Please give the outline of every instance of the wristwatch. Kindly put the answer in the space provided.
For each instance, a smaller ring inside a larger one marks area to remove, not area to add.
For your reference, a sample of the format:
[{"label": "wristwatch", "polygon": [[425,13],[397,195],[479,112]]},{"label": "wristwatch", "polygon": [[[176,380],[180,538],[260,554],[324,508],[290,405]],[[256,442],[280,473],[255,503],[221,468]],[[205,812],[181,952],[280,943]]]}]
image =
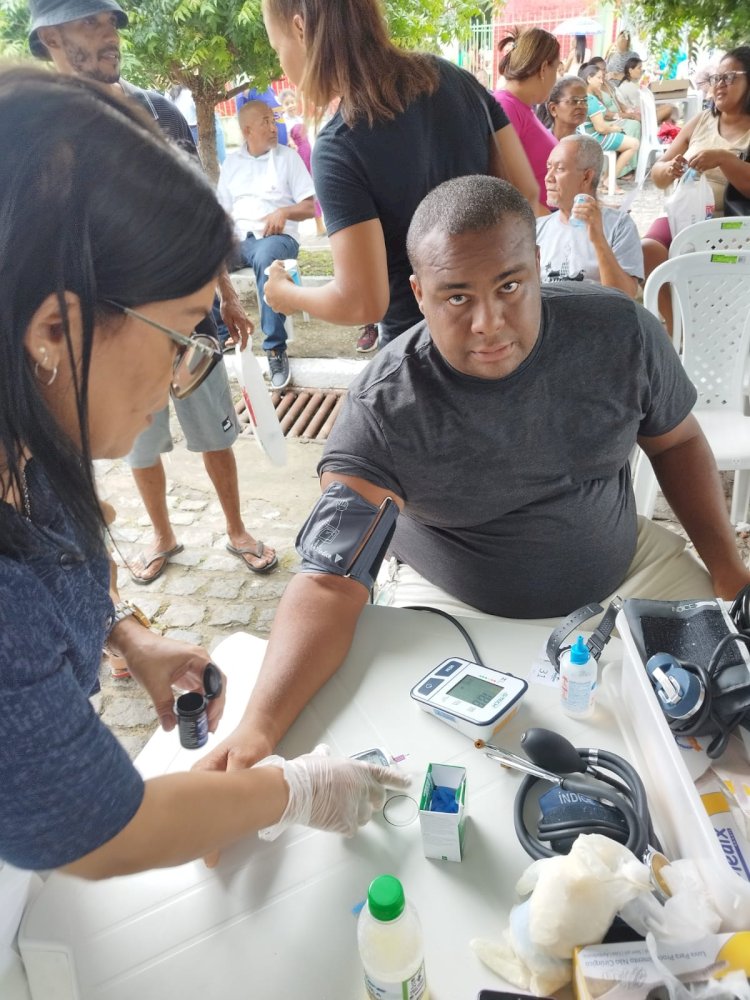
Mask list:
[{"label": "wristwatch", "polygon": [[116,626],[120,622],[129,617],[134,617],[145,629],[150,629],[151,623],[147,615],[135,604],[127,600],[123,600],[116,604],[112,613],[109,618],[107,639],[104,645],[105,652],[110,653],[115,652],[109,648],[109,637]]}]

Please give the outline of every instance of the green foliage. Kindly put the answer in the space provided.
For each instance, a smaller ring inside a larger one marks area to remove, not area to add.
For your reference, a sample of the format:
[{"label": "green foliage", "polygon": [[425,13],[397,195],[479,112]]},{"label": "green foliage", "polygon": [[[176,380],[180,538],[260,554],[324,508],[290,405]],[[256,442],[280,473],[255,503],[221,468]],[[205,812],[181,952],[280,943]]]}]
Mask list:
[{"label": "green foliage", "polygon": [[27,44],[27,34],[30,21],[27,0],[0,0],[0,56],[15,58],[19,56],[30,56]]},{"label": "green foliage", "polygon": [[641,30],[641,34],[654,36],[657,43],[666,46],[677,46],[684,41],[686,30],[690,44],[694,44],[700,35],[705,35],[712,45],[718,48],[730,48],[740,44],[750,44],[750,5],[744,0],[729,2],[725,0],[638,0],[638,3],[627,3],[626,14]]},{"label": "green foliage", "polygon": [[[213,118],[214,104],[246,88],[247,83],[227,89],[225,85],[252,79],[254,85],[262,89],[282,72],[267,39],[261,13],[261,0],[142,0],[125,4],[131,23],[122,36],[123,76],[137,85],[165,90],[171,83],[190,87],[196,103],[201,154],[208,173],[215,177],[217,172]],[[481,15],[482,0],[385,0],[386,13],[393,41],[406,48],[439,50],[441,46],[466,32],[473,16]],[[26,0],[0,0],[0,54],[27,54],[28,9]]]}]

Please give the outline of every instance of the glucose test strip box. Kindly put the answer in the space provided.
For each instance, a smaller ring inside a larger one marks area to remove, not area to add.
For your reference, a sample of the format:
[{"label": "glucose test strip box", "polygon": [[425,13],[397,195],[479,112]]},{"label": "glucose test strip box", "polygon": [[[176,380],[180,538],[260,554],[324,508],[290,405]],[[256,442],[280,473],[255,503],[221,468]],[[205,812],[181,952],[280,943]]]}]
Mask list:
[{"label": "glucose test strip box", "polygon": [[[665,978],[650,956],[646,941],[593,945],[575,949],[573,961],[573,982],[577,1000],[594,1000],[606,996],[607,1000],[643,1000],[657,993]],[[685,982],[695,983],[713,979],[723,980],[729,974],[747,974],[750,969],[750,930],[731,934],[711,935],[699,940],[683,943],[656,942],[656,953],[659,960],[673,976]],[[734,992],[727,988],[726,996]]]},{"label": "glucose test strip box", "polygon": [[[462,861],[465,821],[466,769],[459,766],[431,763],[428,766],[422,791],[419,816],[423,846],[425,857],[458,862]],[[430,809],[435,787],[448,788],[454,792],[458,808],[456,812],[437,812]]]}]

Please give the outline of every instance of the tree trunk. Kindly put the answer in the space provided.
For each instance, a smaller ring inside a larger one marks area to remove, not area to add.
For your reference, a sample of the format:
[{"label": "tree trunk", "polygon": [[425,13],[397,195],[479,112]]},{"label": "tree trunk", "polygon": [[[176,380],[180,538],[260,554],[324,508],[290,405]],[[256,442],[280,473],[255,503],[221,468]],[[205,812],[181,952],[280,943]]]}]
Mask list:
[{"label": "tree trunk", "polygon": [[203,167],[208,177],[214,184],[218,181],[219,171],[219,165],[217,155],[215,124],[215,97],[213,93],[205,96],[194,92],[194,98],[196,107],[198,136],[198,148]]}]

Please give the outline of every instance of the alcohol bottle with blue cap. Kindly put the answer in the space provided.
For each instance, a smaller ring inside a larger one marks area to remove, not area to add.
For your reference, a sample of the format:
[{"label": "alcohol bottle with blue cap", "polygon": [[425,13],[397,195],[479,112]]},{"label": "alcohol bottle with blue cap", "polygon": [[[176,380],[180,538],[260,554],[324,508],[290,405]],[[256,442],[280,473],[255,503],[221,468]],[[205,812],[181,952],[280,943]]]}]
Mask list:
[{"label": "alcohol bottle with blue cap", "polygon": [[579,635],[573,645],[562,653],[560,659],[560,679],[561,707],[568,716],[578,719],[588,718],[594,710],[595,692],[597,677],[597,662],[591,655],[582,635]]},{"label": "alcohol bottle with blue cap", "polygon": [[368,889],[367,900],[359,916],[357,933],[360,957],[364,968],[365,995],[373,1000],[429,1000],[424,967],[422,930],[418,916],[413,906],[406,900],[401,882],[394,876],[386,874],[373,879]]}]

